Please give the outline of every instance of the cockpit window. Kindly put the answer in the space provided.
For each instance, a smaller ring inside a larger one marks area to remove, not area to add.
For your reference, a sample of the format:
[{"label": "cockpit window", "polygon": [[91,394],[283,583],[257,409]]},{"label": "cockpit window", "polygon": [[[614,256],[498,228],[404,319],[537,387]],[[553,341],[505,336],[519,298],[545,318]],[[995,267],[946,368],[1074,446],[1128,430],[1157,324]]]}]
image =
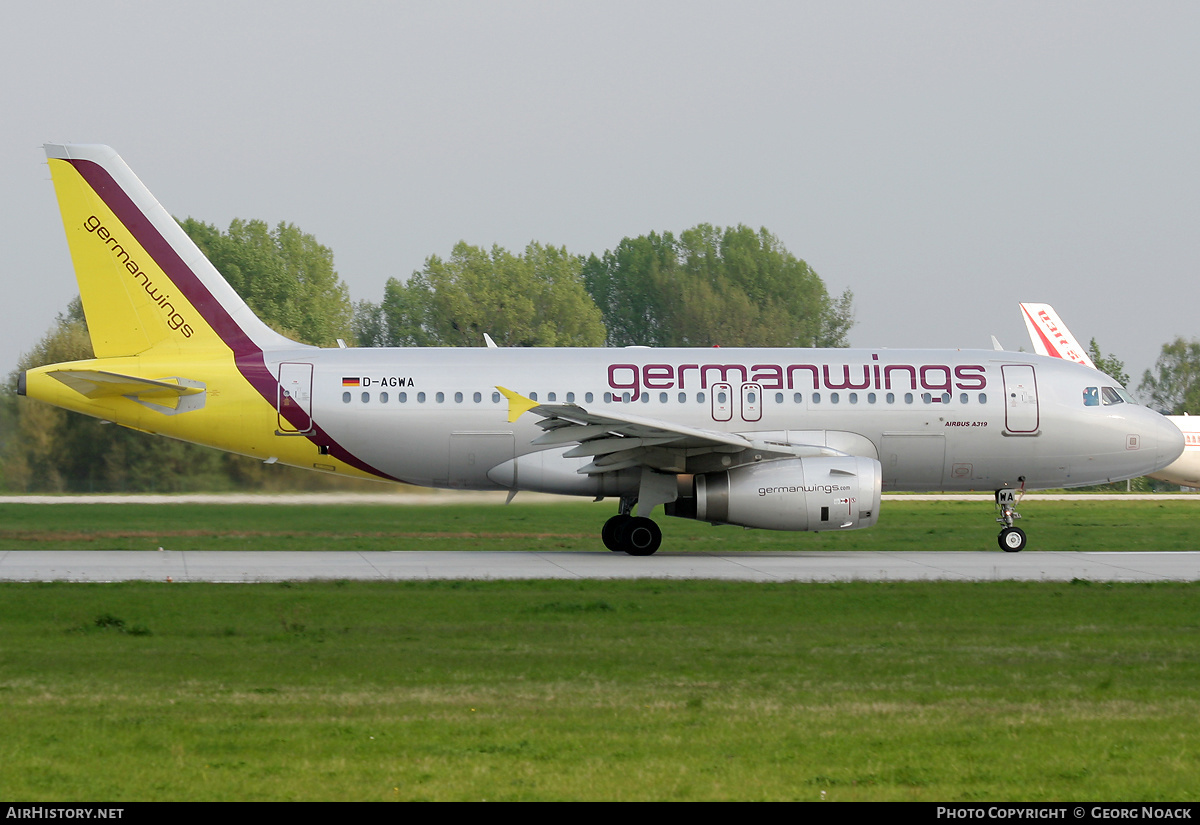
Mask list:
[{"label": "cockpit window", "polygon": [[1137,404],[1135,400],[1127,391],[1120,387],[1085,387],[1083,393],[1084,406],[1097,406],[1102,405],[1107,406],[1125,403]]},{"label": "cockpit window", "polygon": [[1124,402],[1113,387],[1102,387],[1101,391],[1103,403],[1105,406],[1122,403]]}]

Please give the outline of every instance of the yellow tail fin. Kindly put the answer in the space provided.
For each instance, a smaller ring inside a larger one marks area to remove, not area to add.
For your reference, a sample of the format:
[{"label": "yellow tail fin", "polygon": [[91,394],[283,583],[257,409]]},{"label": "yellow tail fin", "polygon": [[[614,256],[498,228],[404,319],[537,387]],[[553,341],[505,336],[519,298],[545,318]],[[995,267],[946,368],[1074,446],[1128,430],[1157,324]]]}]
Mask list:
[{"label": "yellow tail fin", "polygon": [[237,352],[247,347],[259,349],[294,344],[270,330],[256,317],[112,148],[92,145],[46,145],[46,149],[95,353],[100,358],[137,355],[157,347],[176,347],[182,351],[195,352],[226,347]]}]

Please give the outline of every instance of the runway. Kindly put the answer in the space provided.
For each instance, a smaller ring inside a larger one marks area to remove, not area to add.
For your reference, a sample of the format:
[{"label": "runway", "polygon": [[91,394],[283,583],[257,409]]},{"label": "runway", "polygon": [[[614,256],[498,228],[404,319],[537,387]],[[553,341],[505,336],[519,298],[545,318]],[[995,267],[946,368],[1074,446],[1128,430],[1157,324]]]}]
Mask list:
[{"label": "runway", "polygon": [[1102,582],[1200,581],[1200,553],[985,552],[803,552],[710,554],[665,552],[642,558],[604,552],[569,552],[407,551],[383,552],[29,551],[0,551],[0,581],[31,582],[58,581],[85,582],[149,581],[245,583],[320,580],[495,580],[528,579],[698,579],[767,582],[926,581],[1066,581],[1081,579]]}]

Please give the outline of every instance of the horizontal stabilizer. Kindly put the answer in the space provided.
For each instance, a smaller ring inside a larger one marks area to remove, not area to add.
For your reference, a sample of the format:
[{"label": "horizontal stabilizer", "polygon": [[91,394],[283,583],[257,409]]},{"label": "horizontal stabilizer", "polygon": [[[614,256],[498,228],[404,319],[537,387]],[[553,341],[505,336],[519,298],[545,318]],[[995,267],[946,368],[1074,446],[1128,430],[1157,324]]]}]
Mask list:
[{"label": "horizontal stabilizer", "polygon": [[179,379],[151,380],[101,370],[58,370],[47,373],[52,377],[85,396],[91,398],[130,396],[165,399],[193,395],[203,392],[203,388],[183,385]]}]

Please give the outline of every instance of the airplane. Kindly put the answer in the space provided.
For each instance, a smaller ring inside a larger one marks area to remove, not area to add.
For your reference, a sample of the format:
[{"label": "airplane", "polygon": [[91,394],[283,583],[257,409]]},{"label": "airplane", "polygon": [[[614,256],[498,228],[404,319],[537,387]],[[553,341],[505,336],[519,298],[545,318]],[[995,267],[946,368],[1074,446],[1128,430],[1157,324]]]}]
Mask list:
[{"label": "airplane", "polygon": [[[1097,369],[1084,349],[1067,328],[1053,308],[1046,304],[1038,303],[1021,303],[1020,307],[1035,350],[1038,354],[1070,359],[1089,367]],[[1153,478],[1181,486],[1200,488],[1200,417],[1193,417],[1186,414],[1164,416],[1179,428],[1185,439],[1184,453],[1168,466],[1146,475]]]},{"label": "airplane", "polygon": [[19,394],[132,428],[316,471],[442,488],[544,492],[618,500],[617,512],[601,529],[602,544],[614,552],[651,556],[663,539],[652,513],[753,528],[815,532],[867,528],[878,521],[882,491],[995,491],[1000,548],[1013,553],[1026,546],[1026,534],[1015,525],[1019,491],[1085,485],[1142,475],[1172,463],[1184,449],[1178,428],[1124,396],[1112,407],[1084,403],[1104,382],[1084,366],[1036,355],[978,350],[547,348],[319,348],[292,342],[260,321],[117,154],[106,146],[47,144],[46,150],[96,358],[29,369],[19,376]]}]

